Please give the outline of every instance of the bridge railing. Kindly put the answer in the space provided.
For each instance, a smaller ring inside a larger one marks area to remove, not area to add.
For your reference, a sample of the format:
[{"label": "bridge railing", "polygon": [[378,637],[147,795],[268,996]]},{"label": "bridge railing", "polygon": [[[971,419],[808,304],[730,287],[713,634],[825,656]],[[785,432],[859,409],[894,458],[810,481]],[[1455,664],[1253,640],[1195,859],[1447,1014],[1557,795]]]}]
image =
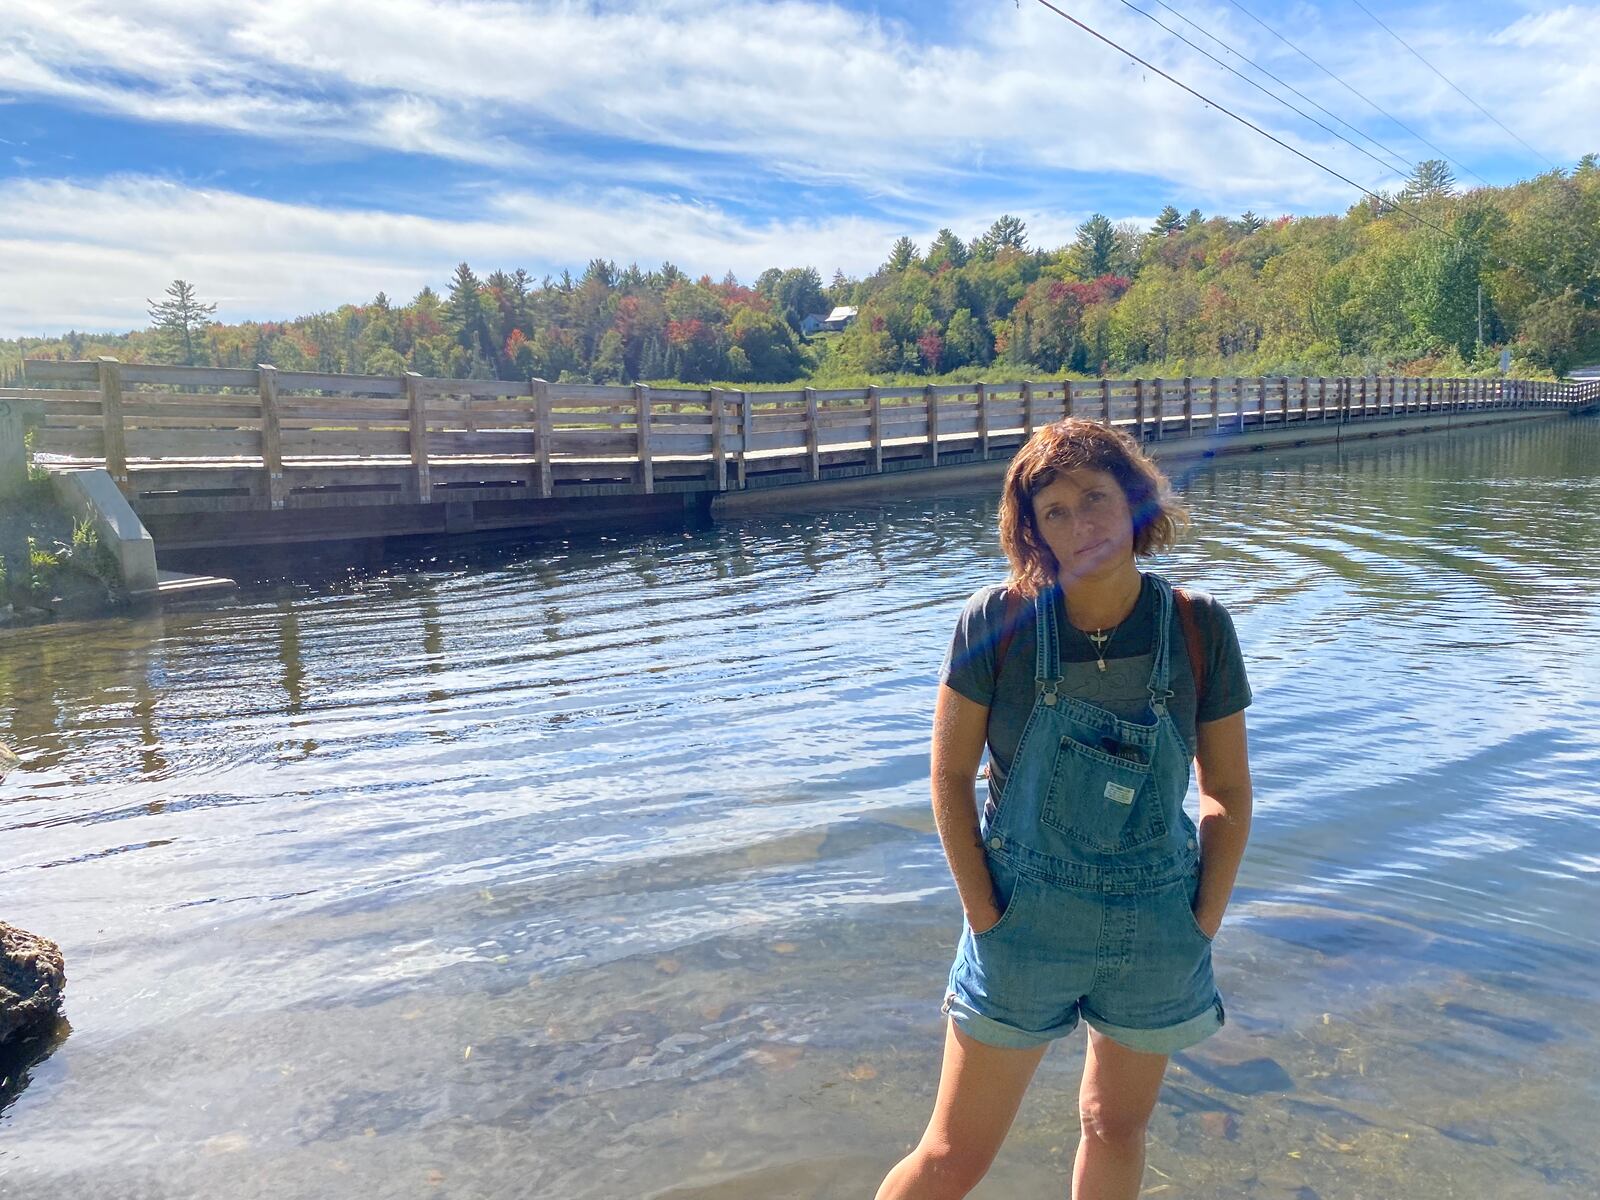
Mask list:
[{"label": "bridge railing", "polygon": [[1600,402],[1600,382],[1561,384],[1505,379],[1242,377],[1011,382],[774,391],[628,386],[348,375],[280,370],[140,365],[104,358],[97,361],[24,363],[25,388],[0,390],[0,399],[25,399],[42,413],[35,450],[73,460],[104,464],[127,492],[153,501],[177,488],[194,492],[196,472],[207,471],[212,491],[281,509],[292,494],[430,500],[436,491],[499,484],[541,497],[599,483],[640,491],[745,488],[754,467],[817,480],[827,460],[853,452],[865,471],[883,471],[886,457],[934,464],[952,455],[989,457],[992,442],[1014,445],[1041,425],[1073,414],[1122,428],[1141,440],[1233,433],[1279,425],[1514,407],[1580,406]]}]

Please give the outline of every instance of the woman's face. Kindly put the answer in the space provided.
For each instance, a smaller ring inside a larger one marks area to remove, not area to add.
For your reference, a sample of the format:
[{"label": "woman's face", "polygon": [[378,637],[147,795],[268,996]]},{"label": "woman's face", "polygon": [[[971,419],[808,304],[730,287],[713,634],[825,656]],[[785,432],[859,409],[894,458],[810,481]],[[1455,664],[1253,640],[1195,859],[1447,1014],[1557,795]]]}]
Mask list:
[{"label": "woman's face", "polygon": [[1061,474],[1033,497],[1032,504],[1034,524],[1042,540],[1055,557],[1063,586],[1074,580],[1104,577],[1124,569],[1133,559],[1133,523],[1131,510],[1121,487],[1110,472],[1085,468]]}]

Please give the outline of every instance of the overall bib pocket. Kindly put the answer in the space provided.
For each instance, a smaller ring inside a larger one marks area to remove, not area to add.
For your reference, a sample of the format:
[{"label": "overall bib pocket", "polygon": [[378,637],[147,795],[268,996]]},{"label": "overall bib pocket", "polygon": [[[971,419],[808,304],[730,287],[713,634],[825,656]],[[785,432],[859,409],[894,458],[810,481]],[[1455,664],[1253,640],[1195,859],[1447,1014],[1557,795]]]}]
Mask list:
[{"label": "overall bib pocket", "polygon": [[1042,821],[1061,833],[1099,852],[1112,853],[1128,850],[1165,836],[1167,829],[1147,753],[1142,761],[1112,753],[1069,736],[1061,737],[1048,792],[1041,816]]}]

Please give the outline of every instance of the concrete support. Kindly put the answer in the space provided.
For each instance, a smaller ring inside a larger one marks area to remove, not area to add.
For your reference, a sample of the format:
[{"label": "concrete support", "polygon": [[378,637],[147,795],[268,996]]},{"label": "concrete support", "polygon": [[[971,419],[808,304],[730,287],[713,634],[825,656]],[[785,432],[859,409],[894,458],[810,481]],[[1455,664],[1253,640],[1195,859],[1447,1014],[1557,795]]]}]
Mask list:
[{"label": "concrete support", "polygon": [[154,542],[108,471],[100,468],[72,471],[52,471],[51,480],[59,503],[78,520],[89,520],[103,546],[107,546],[115,556],[124,586],[130,595],[156,592],[158,583]]}]

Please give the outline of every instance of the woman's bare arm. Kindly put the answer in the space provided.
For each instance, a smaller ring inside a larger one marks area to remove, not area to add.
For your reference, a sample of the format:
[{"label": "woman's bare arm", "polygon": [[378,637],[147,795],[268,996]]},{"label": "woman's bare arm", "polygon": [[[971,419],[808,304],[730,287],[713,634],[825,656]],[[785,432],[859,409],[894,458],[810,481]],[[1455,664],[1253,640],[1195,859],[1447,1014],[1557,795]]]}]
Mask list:
[{"label": "woman's bare arm", "polygon": [[933,724],[931,786],[935,822],[967,919],[975,932],[982,932],[997,923],[1000,917],[980,835],[975,792],[975,781],[986,741],[989,710],[946,685],[940,685]]},{"label": "woman's bare arm", "polygon": [[1197,778],[1199,790],[1202,877],[1195,907],[1196,920],[1207,933],[1214,935],[1219,928],[1233,889],[1250,831],[1253,801],[1245,717],[1243,710],[1227,717],[1197,725]]}]

